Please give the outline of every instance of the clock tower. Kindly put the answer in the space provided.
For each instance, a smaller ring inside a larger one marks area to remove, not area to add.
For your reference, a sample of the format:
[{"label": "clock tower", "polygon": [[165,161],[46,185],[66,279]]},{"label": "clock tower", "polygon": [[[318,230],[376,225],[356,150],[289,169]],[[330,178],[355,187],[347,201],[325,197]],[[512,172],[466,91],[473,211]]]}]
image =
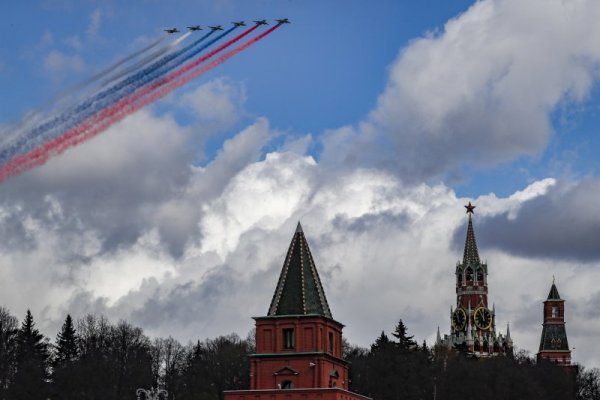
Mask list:
[{"label": "clock tower", "polygon": [[462,262],[457,263],[455,270],[456,305],[451,307],[450,314],[450,321],[451,333],[442,339],[439,334],[435,345],[444,345],[476,357],[485,357],[512,352],[513,345],[508,326],[506,335],[497,332],[495,319],[496,315],[495,306],[489,307],[488,298],[488,266],[486,262],[482,262],[479,256],[473,224],[473,217],[475,206],[470,203],[465,206],[468,217],[467,232]]}]

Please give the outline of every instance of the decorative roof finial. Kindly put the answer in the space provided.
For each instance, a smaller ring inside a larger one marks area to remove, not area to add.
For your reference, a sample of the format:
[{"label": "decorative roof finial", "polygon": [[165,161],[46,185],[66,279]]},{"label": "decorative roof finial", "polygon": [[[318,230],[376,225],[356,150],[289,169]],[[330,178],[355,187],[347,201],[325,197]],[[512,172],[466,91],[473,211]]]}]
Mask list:
[{"label": "decorative roof finial", "polygon": [[463,206],[466,208],[466,213],[471,215],[474,214],[474,209],[477,207],[474,205],[472,205],[470,201],[469,201],[468,205]]},{"label": "decorative roof finial", "polygon": [[555,277],[553,273],[553,286],[555,283]]}]

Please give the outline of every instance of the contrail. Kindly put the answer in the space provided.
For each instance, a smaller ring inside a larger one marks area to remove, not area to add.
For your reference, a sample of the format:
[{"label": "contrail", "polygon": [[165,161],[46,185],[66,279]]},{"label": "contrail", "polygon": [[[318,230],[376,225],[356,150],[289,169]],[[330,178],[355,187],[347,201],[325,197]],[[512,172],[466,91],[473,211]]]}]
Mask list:
[{"label": "contrail", "polygon": [[25,154],[20,154],[5,165],[0,166],[0,182],[9,177],[43,164],[51,157],[62,153],[68,149],[92,138],[139,109],[163,97],[172,91],[204,73],[218,66],[260,40],[282,25],[278,24],[243,44],[218,57],[214,60],[203,66],[186,74],[179,74],[171,80],[163,83],[161,87],[155,88],[149,93],[140,92],[122,99],[113,105],[102,110],[87,121],[73,128],[56,138]]}]

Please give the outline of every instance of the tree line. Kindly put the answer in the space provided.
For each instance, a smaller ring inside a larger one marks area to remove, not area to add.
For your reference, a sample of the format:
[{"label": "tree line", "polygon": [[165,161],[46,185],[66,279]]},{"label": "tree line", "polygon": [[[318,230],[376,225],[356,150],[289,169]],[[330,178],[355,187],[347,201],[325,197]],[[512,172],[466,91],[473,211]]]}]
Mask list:
[{"label": "tree line", "polygon": [[123,321],[113,325],[105,317],[89,315],[75,322],[68,314],[54,343],[40,333],[29,310],[21,324],[4,308],[0,307],[0,399],[5,400],[133,400],[138,388],[159,387],[168,391],[169,399],[186,400],[221,400],[223,390],[249,388],[249,368],[248,355],[254,351],[253,340],[242,340],[234,334],[183,345],[172,337],[150,340],[141,329]]},{"label": "tree line", "polygon": [[[249,389],[249,355],[254,352],[254,337],[243,339],[234,334],[183,345],[173,338],[148,338],[141,329],[123,321],[114,324],[101,316],[89,315],[74,322],[68,314],[54,342],[40,333],[29,310],[21,323],[4,308],[0,306],[0,400],[117,400],[134,399],[137,388],[158,387],[167,390],[171,400],[222,400],[224,390]],[[344,343],[344,354],[350,364],[349,385],[351,390],[378,400],[520,399],[600,400],[600,370],[581,368],[570,373],[550,363],[537,364],[525,351],[511,356],[477,360],[470,359],[445,348],[430,347],[424,342],[419,346],[401,319],[389,337],[383,331],[368,349]]]}]

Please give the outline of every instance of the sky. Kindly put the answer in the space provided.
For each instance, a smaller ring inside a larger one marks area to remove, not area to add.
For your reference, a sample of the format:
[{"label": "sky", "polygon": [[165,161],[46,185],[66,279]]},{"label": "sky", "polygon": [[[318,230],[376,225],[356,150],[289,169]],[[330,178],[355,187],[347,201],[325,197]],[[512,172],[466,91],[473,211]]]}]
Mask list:
[{"label": "sky", "polygon": [[164,28],[288,17],[291,22],[231,60],[115,125],[102,134],[32,170],[0,183],[0,303],[21,319],[30,307],[41,331],[53,338],[68,312],[75,318],[98,312],[115,321],[125,318],[152,336],[171,336],[185,342],[235,332],[243,337],[253,328],[252,316],[265,315],[296,224],[301,220],[335,319],[347,325],[344,332],[349,342],[367,347],[383,331],[390,332],[401,317],[417,340],[433,343],[438,325],[443,334],[450,331],[450,307],[456,303],[454,267],[462,257],[467,221],[463,204],[475,203],[474,223],[481,258],[488,261],[489,302],[495,304],[498,330],[504,332],[508,322],[515,346],[534,354],[538,351],[544,301],[554,278],[566,305],[567,332],[575,361],[590,367],[600,367],[600,349],[595,341],[600,330],[600,179],[598,175],[599,128],[600,2],[589,0],[378,1],[354,0],[320,2],[288,0],[119,1],[31,0],[2,6],[0,24],[0,127],[5,131],[56,96],[161,36]]}]

